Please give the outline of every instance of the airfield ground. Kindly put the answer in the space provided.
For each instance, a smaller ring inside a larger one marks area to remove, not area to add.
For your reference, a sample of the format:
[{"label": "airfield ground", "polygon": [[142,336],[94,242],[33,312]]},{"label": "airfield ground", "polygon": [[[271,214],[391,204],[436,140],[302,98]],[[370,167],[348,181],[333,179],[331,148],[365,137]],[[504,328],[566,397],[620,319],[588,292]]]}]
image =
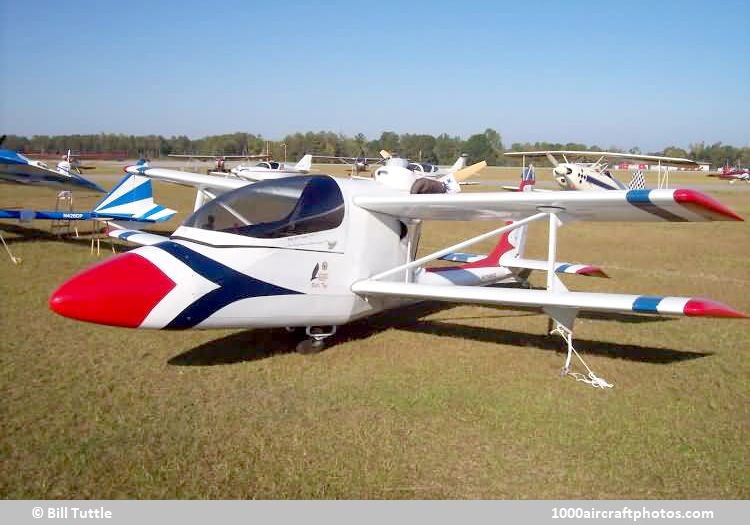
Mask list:
[{"label": "airfield ground", "polygon": [[[594,370],[616,387],[604,392],[557,375],[564,358],[560,339],[545,335],[547,319],[537,312],[478,306],[420,305],[344,326],[323,354],[307,356],[294,353],[294,342],[284,330],[159,332],[118,329],[75,322],[53,314],[46,305],[49,294],[68,277],[98,260],[89,252],[89,237],[56,239],[43,222],[23,226],[3,220],[0,230],[24,264],[15,267],[3,257],[0,278],[0,498],[750,498],[750,320],[729,320],[583,315],[576,325],[577,346]],[[571,224],[560,230],[559,259],[601,265],[613,279],[567,277],[569,288],[580,290],[706,296],[750,313],[750,222],[698,224]],[[691,173],[672,177],[672,186],[699,187],[750,219],[750,188]],[[426,252],[490,227],[480,223],[428,223],[420,250]],[[52,191],[0,187],[0,206],[54,207]],[[192,207],[193,193],[188,189],[156,183],[156,199],[182,212],[162,230],[173,229]],[[480,180],[515,182],[519,169],[485,169]],[[546,248],[545,226],[532,229],[530,255],[543,258]],[[113,167],[90,173],[91,178],[110,188],[122,172]],[[90,208],[96,199],[76,197],[76,208]],[[537,170],[540,181],[550,176],[548,170]]]}]

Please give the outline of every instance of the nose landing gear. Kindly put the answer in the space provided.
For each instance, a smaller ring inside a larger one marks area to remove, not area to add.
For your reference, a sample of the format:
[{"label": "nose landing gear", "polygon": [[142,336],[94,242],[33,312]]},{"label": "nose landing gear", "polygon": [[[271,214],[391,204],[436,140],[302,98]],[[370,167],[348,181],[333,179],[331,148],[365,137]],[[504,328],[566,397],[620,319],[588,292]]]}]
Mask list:
[{"label": "nose landing gear", "polygon": [[324,340],[336,333],[336,326],[325,327],[313,326],[306,327],[305,332],[308,337],[297,344],[296,351],[301,354],[312,354],[320,352],[324,347]]}]

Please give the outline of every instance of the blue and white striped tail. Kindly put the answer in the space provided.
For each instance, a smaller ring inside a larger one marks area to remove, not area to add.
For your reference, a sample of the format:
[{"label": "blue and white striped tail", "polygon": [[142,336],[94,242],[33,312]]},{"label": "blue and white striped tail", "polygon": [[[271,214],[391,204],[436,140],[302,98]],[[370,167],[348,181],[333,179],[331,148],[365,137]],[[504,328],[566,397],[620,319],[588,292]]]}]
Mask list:
[{"label": "blue and white striped tail", "polygon": [[98,215],[111,215],[117,217],[127,217],[133,220],[141,220],[151,222],[165,222],[175,215],[176,211],[156,204],[153,199],[152,182],[148,177],[139,175],[129,174],[122,179],[93,210]]}]

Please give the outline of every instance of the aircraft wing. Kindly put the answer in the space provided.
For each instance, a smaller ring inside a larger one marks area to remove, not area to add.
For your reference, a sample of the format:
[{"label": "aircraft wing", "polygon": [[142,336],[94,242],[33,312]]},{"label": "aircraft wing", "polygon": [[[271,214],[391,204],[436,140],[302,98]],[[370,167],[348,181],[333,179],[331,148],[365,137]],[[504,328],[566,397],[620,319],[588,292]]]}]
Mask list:
[{"label": "aircraft wing", "polygon": [[12,150],[0,150],[0,182],[5,182],[36,186],[43,186],[71,190],[82,190],[103,193],[107,191],[97,184],[73,172],[63,173],[41,166],[37,163],[30,162],[28,158]]},{"label": "aircraft wing", "polygon": [[333,156],[316,155],[312,155],[313,158],[317,159],[336,160],[340,160],[348,162],[355,162],[359,161],[376,163],[374,162],[382,162],[383,158],[359,157]]},{"label": "aircraft wing", "polygon": [[605,293],[575,292],[550,292],[546,290],[534,290],[486,287],[460,286],[441,286],[396,282],[384,282],[373,280],[362,280],[352,284],[352,291],[357,294],[373,296],[386,296],[424,300],[436,300],[452,302],[507,305],[526,307],[557,308],[605,312],[718,317],[746,317],[742,313],[720,303],[701,298],[652,296]]},{"label": "aircraft wing", "polygon": [[574,157],[580,157],[599,158],[603,157],[613,159],[626,159],[659,163],[665,165],[669,165],[698,168],[699,164],[695,161],[691,159],[650,155],[633,154],[616,152],[596,151],[555,150],[557,151],[539,151],[517,152],[505,152],[504,156],[514,157],[523,156],[531,158],[536,157],[545,157],[549,154],[554,155],[562,155]]},{"label": "aircraft wing", "polygon": [[248,181],[232,177],[224,177],[160,168],[145,167],[142,165],[133,165],[126,168],[128,173],[145,175],[153,179],[188,186],[212,190],[218,193],[223,193],[249,184]]},{"label": "aircraft wing", "polygon": [[740,216],[714,199],[698,191],[687,189],[656,189],[652,190],[631,190],[599,192],[573,192],[557,191],[549,192],[426,194],[409,194],[360,196],[354,197],[354,203],[364,209],[401,218],[436,220],[519,220],[541,212],[554,212],[568,220],[607,221],[660,221],[685,222],[723,220],[743,220]]},{"label": "aircraft wing", "polygon": [[168,157],[180,158],[184,158],[201,160],[228,159],[253,159],[266,158],[270,156],[267,154],[237,155],[201,155],[179,154],[169,154]]}]

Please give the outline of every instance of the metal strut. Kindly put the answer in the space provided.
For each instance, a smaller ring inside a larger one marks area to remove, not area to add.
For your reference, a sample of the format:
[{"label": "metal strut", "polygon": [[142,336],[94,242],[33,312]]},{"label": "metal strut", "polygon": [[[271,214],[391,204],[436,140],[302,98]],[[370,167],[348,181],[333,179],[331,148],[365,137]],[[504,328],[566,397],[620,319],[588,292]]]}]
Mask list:
[{"label": "metal strut", "polygon": [[[573,331],[556,321],[555,322],[555,327],[550,333],[551,335],[555,334],[560,335],[567,345],[567,354],[564,366],[559,373],[561,377],[569,375],[578,381],[583,382],[597,388],[612,388],[613,384],[608,383],[607,381],[599,377],[593,372],[575,349],[573,345]],[[577,372],[571,372],[571,361],[574,354],[587,370],[587,375]]]}]

